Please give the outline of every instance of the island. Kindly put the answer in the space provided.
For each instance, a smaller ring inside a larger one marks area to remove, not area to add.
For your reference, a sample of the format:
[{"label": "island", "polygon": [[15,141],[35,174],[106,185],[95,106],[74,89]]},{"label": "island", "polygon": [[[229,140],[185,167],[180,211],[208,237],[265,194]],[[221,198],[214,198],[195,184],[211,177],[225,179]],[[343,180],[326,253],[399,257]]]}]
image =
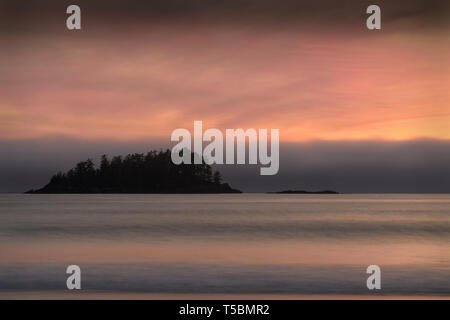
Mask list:
[{"label": "island", "polygon": [[[241,191],[234,189],[227,183],[223,183],[220,171],[213,172],[212,167],[206,163],[196,164],[183,164],[175,165],[171,160],[171,150],[166,150],[162,151],[151,151],[146,154],[135,153],[124,156],[115,156],[109,159],[107,155],[103,155],[100,160],[100,164],[97,169],[91,159],[80,162],[66,173],[59,172],[52,177],[47,185],[37,190],[30,190],[25,193],[50,194],[95,193],[169,193],[173,194],[178,193],[182,194],[191,193],[241,193]],[[194,153],[190,154],[194,159]]]},{"label": "island", "polygon": [[313,191],[295,190],[287,190],[283,191],[273,192],[269,192],[267,193],[282,194],[341,194],[338,192],[330,190],[318,191]]}]

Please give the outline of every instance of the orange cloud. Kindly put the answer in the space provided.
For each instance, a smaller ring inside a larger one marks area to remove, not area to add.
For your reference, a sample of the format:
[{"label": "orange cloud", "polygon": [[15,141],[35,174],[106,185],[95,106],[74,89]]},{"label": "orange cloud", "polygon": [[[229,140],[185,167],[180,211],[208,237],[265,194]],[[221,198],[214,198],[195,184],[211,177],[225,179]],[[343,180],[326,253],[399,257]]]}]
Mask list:
[{"label": "orange cloud", "polygon": [[0,89],[0,139],[34,138],[58,134],[68,135],[76,138],[126,140],[169,136],[174,129],[181,127],[191,128],[194,120],[203,120],[206,126],[222,128],[280,128],[280,138],[285,141],[356,139],[376,138],[393,140],[423,137],[450,139],[449,44],[438,37],[421,34],[369,34],[365,37],[330,32],[321,34],[311,31],[239,28],[182,28],[178,27],[161,28],[153,31],[111,35],[99,34],[83,37],[57,36],[23,39],[20,44],[0,53],[2,64],[2,85]]}]

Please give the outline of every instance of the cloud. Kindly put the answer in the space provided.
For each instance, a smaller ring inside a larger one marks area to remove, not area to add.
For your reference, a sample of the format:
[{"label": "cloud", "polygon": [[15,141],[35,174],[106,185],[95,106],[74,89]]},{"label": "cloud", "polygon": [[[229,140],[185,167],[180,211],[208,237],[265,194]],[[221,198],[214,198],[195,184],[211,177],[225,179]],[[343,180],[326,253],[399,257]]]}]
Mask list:
[{"label": "cloud", "polygon": [[345,33],[339,34],[252,29],[233,27],[222,28],[186,27],[167,25],[156,30],[129,35],[104,33],[100,36],[31,38],[0,53],[0,59],[3,63],[0,91],[0,113],[5,115],[0,126],[0,136],[4,139],[20,139],[61,134],[83,139],[135,139],[168,136],[175,128],[192,126],[193,120],[203,120],[209,127],[230,128],[279,128],[283,141],[298,141],[312,139],[410,139],[419,137],[450,138],[448,127],[450,120],[448,67],[440,62],[449,55],[450,47],[436,39],[418,35],[387,35],[380,38],[356,39]]},{"label": "cloud", "polygon": [[[332,27],[335,23],[349,27],[359,25],[362,18],[366,17],[365,10],[373,2],[356,0],[335,1],[331,0],[286,0],[281,2],[274,0],[221,0],[217,1],[205,0],[153,0],[149,1],[139,0],[127,1],[126,5],[121,0],[100,0],[94,1],[80,0],[76,3],[82,8],[87,22],[92,26],[98,20],[116,25],[139,24],[157,24],[182,20],[196,22],[238,24],[259,23],[279,25],[292,24],[303,26],[310,24]],[[400,0],[394,1],[380,0],[376,3],[382,8],[383,18],[387,23],[400,23],[410,26],[419,25],[423,27],[438,27],[444,24],[448,24],[448,0]],[[17,21],[43,25],[65,17],[65,8],[73,2],[68,1],[52,0],[30,0],[25,4],[15,1],[2,1],[2,11],[8,22]]]},{"label": "cloud", "polygon": [[[223,165],[214,167],[223,173],[224,180],[233,186],[248,192],[262,192],[295,189],[315,190],[332,189],[342,192],[370,193],[397,192],[423,193],[438,192],[450,192],[450,141],[428,140],[398,141],[367,141],[321,141],[298,143],[282,143],[280,151],[280,172],[274,176],[259,176],[259,165]],[[58,171],[67,171],[79,161],[91,158],[98,161],[102,154],[117,155],[137,152],[141,153],[153,149],[167,148],[171,145],[167,140],[137,141],[130,142],[73,140],[65,137],[55,137],[42,140],[0,141],[0,192],[20,192],[40,187],[47,183],[50,177]]]}]

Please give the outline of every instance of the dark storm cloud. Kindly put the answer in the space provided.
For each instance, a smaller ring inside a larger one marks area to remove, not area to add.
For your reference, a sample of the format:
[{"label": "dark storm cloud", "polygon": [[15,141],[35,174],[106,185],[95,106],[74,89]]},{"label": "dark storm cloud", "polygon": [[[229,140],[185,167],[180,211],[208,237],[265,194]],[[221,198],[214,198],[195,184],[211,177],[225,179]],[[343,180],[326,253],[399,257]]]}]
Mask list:
[{"label": "dark storm cloud", "polygon": [[195,23],[199,22],[218,23],[252,23],[257,22],[265,24],[296,24],[301,25],[310,23],[315,26],[327,28],[360,26],[366,15],[365,10],[368,5],[375,4],[381,6],[383,22],[387,23],[399,21],[413,26],[428,27],[448,25],[449,11],[449,0],[400,0],[396,1],[380,0],[376,1],[358,0],[344,0],[340,1],[328,0],[191,0],[152,0],[148,1],[140,0],[121,1],[117,0],[79,0],[75,1],[45,0],[17,1],[8,0],[0,2],[0,16],[5,28],[5,23],[17,30],[22,28],[19,24],[32,24],[36,26],[49,24],[55,26],[66,17],[65,9],[68,5],[76,4],[81,7],[85,25],[93,27],[98,24],[107,22],[112,28],[118,25],[137,23],[149,23],[158,22],[167,23],[181,19],[186,19]]},{"label": "dark storm cloud", "polygon": [[[332,189],[342,192],[407,192],[411,193],[450,192],[450,141],[426,140],[403,141],[405,142],[369,141],[350,142],[340,141],[328,142],[322,141],[302,143],[282,143],[280,153],[280,170],[276,176],[259,176],[259,166],[233,165],[216,166],[223,174],[225,180],[235,187],[248,192],[261,192],[291,189],[314,190]],[[0,141],[0,192],[21,192],[33,188],[41,187],[49,181],[50,176],[59,171],[66,171],[79,161],[91,158],[98,160],[102,154],[116,155],[169,147],[168,141],[138,142],[89,142],[62,138],[33,141]]]},{"label": "dark storm cloud", "polygon": [[342,192],[357,193],[387,192],[392,193],[407,193],[450,192],[450,141],[426,140],[413,140],[407,141],[323,141],[300,143],[282,144],[280,151],[280,169],[278,174],[274,176],[259,176],[259,169],[255,167],[234,167],[223,166],[224,176],[233,181],[235,186],[246,190],[259,192],[291,189],[304,190],[321,190],[330,189]]}]

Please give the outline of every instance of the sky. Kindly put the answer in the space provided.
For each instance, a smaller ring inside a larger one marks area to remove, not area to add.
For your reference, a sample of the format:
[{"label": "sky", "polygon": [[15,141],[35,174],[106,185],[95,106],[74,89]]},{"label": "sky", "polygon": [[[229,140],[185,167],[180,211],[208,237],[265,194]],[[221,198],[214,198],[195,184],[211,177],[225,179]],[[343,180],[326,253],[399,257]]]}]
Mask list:
[{"label": "sky", "polygon": [[[254,168],[219,168],[230,183],[247,191],[259,191],[290,188],[337,188],[350,192],[450,192],[450,160],[448,150],[450,138],[450,52],[449,1],[377,1],[382,14],[382,30],[368,30],[365,24],[368,1],[274,1],[269,0],[113,1],[77,1],[82,13],[82,30],[70,31],[65,28],[66,7],[74,1],[2,1],[0,5],[0,131],[0,192],[21,191],[45,183],[53,172],[65,170],[86,157],[98,158],[102,149],[112,155],[127,152],[144,152],[153,148],[170,146],[170,133],[177,128],[193,129],[193,120],[202,120],[205,128],[279,128],[282,147],[279,175],[261,183]],[[314,160],[307,163],[299,159],[307,157]]]}]

